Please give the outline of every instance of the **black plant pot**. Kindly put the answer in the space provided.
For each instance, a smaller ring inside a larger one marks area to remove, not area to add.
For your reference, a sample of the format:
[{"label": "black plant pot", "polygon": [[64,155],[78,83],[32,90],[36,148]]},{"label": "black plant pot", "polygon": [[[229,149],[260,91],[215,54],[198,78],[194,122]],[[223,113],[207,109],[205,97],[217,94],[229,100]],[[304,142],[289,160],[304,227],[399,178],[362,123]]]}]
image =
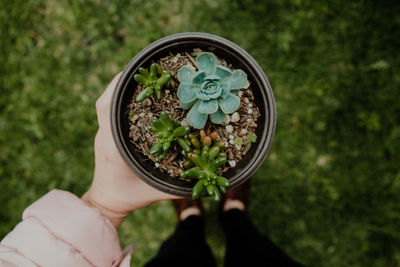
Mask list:
[{"label": "black plant pot", "polygon": [[212,52],[217,56],[224,59],[235,67],[241,69],[246,72],[251,83],[256,104],[259,108],[261,115],[258,121],[258,126],[256,130],[257,140],[236,167],[223,174],[231,181],[230,189],[235,187],[249,179],[252,174],[257,170],[264,160],[271,145],[276,125],[276,111],[275,102],[272,90],[265,74],[255,60],[244,50],[232,42],[218,36],[204,33],[189,32],[167,36],[149,45],[136,55],[126,67],[118,82],[113,98],[111,113],[112,134],[117,147],[122,157],[131,169],[145,182],[153,187],[170,194],[181,196],[190,197],[195,182],[189,183],[163,173],[154,167],[154,163],[137,150],[129,138],[129,129],[128,106],[131,101],[137,82],[133,79],[133,75],[138,72],[138,67],[147,66],[152,62],[171,53],[175,53],[189,51],[196,48]]}]

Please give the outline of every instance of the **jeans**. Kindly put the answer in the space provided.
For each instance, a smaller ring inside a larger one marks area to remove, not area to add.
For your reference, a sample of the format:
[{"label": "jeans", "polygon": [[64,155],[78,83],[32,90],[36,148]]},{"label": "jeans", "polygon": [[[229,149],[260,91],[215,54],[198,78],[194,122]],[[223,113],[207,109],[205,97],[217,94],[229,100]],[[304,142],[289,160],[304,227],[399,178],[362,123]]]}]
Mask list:
[{"label": "jeans", "polygon": [[[236,209],[232,209],[222,214],[221,219],[223,228],[226,235],[226,253],[224,265],[227,267],[246,266],[303,266],[289,257],[266,237],[260,234],[243,211]],[[186,267],[212,267],[216,266],[215,260],[210,248],[206,242],[204,230],[204,222],[202,217],[193,215],[180,222],[172,236],[162,244],[157,255],[146,264],[145,267],[159,267],[163,266]]]}]

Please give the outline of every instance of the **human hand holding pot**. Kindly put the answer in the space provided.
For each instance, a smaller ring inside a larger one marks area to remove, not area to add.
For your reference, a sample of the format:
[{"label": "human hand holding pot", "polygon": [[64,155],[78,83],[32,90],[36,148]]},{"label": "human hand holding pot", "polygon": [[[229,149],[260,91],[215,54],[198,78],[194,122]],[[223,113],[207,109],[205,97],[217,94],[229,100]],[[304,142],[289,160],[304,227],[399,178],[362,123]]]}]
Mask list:
[{"label": "human hand holding pot", "polygon": [[128,214],[132,211],[144,207],[157,201],[168,199],[179,198],[162,192],[151,187],[138,178],[126,164],[118,151],[113,140],[110,122],[110,112],[112,96],[119,78],[121,74],[117,74],[113,79],[103,94],[96,102],[96,106],[99,128],[95,138],[95,167],[94,176],[91,187],[81,198],[90,206],[98,208],[102,215],[108,218],[116,228],[117,228]]}]

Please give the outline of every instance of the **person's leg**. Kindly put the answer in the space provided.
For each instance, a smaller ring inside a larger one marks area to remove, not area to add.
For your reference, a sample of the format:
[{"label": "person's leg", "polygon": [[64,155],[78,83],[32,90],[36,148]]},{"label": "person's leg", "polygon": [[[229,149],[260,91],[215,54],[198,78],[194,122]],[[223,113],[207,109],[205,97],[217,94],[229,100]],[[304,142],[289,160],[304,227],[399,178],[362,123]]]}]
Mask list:
[{"label": "person's leg", "polygon": [[199,216],[200,212],[198,208],[198,212],[192,208],[192,210],[186,209],[182,211],[178,211],[178,216],[180,220],[173,235],[162,244],[157,255],[146,264],[145,267],[171,266],[178,267],[182,266],[207,267],[212,267],[216,266],[215,260],[210,248],[206,242],[204,230],[204,222],[202,216]]},{"label": "person's leg", "polygon": [[260,234],[245,213],[245,206],[247,195],[245,192],[237,192],[240,190],[248,190],[246,186],[243,186],[236,189],[236,192],[232,192],[227,192],[223,206],[223,210],[221,218],[223,227],[226,235],[226,246],[225,267],[246,266],[302,266],[302,265],[294,261],[281,250],[270,240],[266,237]]}]

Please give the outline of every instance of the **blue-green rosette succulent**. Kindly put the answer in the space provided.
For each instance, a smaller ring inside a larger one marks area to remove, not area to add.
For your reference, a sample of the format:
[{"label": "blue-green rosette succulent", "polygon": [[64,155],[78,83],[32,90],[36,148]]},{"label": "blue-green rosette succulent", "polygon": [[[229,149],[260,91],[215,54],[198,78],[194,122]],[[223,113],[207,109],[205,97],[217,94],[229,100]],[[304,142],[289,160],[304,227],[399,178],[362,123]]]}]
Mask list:
[{"label": "blue-green rosette succulent", "polygon": [[237,95],[239,89],[244,88],[248,83],[246,73],[239,69],[232,71],[229,68],[222,66],[214,54],[207,52],[199,54],[196,59],[198,69],[197,73],[191,66],[184,66],[179,69],[178,76],[180,83],[177,94],[180,100],[180,106],[185,109],[190,109],[186,117],[189,124],[195,128],[200,129],[204,127],[209,115],[212,122],[217,124],[223,122],[225,118],[225,114],[231,114],[239,108],[240,104],[240,99]]}]

